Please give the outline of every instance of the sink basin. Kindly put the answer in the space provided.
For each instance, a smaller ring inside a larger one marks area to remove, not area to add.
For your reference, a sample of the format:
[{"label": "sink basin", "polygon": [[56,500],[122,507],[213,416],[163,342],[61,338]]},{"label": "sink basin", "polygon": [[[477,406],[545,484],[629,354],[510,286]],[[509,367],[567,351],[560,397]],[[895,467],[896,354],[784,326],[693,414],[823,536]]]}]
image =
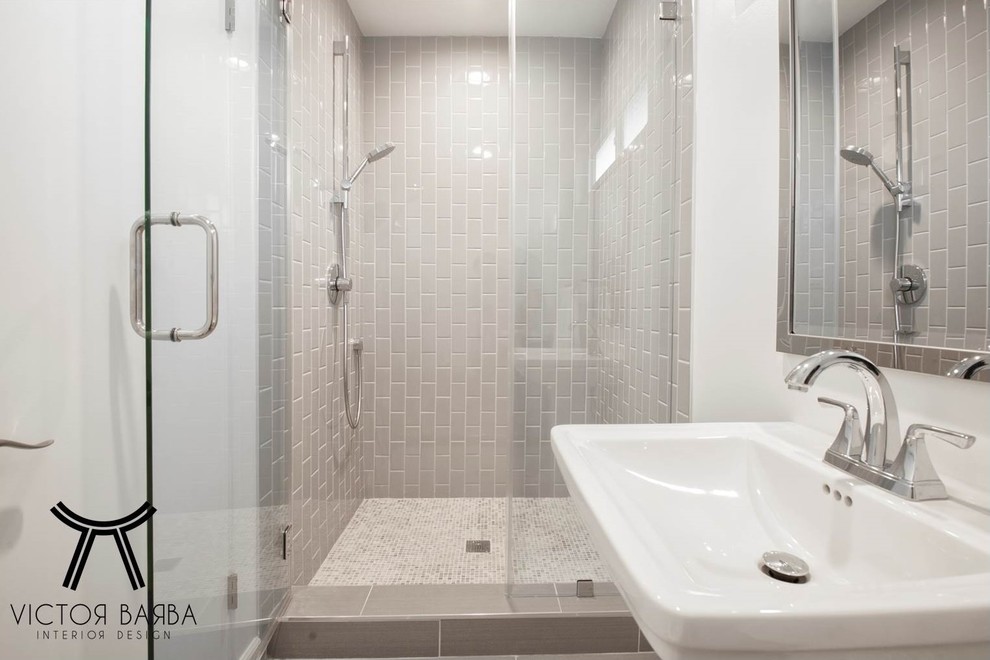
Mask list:
[{"label": "sink basin", "polygon": [[[810,658],[818,659],[990,658],[990,515],[954,501],[911,503],[857,480],[820,461],[832,438],[793,423],[769,424],[590,425],[554,427],[551,442],[568,488],[615,580],[648,640],[663,660]],[[785,551],[807,563],[811,574],[805,583],[782,582],[763,571],[760,558],[767,551]]]}]

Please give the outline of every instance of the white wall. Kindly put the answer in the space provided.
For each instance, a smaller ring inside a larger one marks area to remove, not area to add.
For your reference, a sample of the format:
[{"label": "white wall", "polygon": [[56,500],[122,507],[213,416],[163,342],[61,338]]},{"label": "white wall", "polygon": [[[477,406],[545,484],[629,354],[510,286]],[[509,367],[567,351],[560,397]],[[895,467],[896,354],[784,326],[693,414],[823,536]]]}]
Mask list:
[{"label": "white wall", "polygon": [[[777,0],[708,0],[698,3],[696,68],[696,141],[694,267],[693,277],[692,378],[693,421],[763,420],[794,420],[833,434],[838,428],[837,412],[820,409],[815,397],[825,395],[850,401],[865,411],[865,400],[855,376],[846,369],[826,373],[810,394],[787,391],[782,378],[800,358],[775,352],[776,321],[778,182],[778,41]],[[915,422],[933,423],[977,435],[977,444],[966,452],[929,442],[933,460],[953,494],[990,506],[990,385],[885,369],[898,402],[902,429]]]},{"label": "white wall", "polygon": [[697,421],[752,419],[784,419],[786,410],[780,360],[775,351],[776,340],[778,103],[776,0],[707,0],[696,4],[696,146],[692,345],[692,420]]},{"label": "white wall", "polygon": [[[129,513],[145,500],[144,344],[128,325],[128,231],[143,209],[143,121],[144,5],[126,0],[74,2],[35,0],[29,3],[0,1],[0,123],[5,129],[0,156],[0,410],[0,437],[30,442],[54,437],[55,445],[35,452],[0,448],[0,658],[13,660],[108,658],[132,659],[143,657],[147,642],[36,641],[36,627],[14,625],[8,604],[98,602],[139,604],[147,593],[130,589],[112,539],[97,539],[76,593],[60,586],[79,535],[56,520],[47,509],[61,500],[80,515],[110,519]],[[145,579],[145,531],[143,527],[129,534]]]}]

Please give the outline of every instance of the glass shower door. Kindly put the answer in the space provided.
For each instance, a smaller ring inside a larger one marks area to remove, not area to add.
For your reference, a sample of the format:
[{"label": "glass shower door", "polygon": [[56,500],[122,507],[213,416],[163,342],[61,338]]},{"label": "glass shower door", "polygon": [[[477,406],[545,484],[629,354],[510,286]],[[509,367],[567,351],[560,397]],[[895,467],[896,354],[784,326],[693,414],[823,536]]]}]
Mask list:
[{"label": "glass shower door", "polygon": [[[513,357],[513,424],[509,504],[509,592],[518,595],[555,593],[559,596],[576,596],[578,580],[610,583],[608,570],[596,553],[556,463],[551,444],[551,427],[562,424],[661,423],[676,421],[687,400],[678,401],[678,282],[681,139],[678,108],[686,97],[679,55],[690,50],[691,1],[680,2],[678,20],[658,20],[655,0],[619,0],[600,34],[546,33],[546,10],[540,0],[516,0],[513,36]],[[596,586],[596,594],[609,593],[609,586]]]},{"label": "glass shower door", "polygon": [[150,558],[152,600],[160,615],[148,652],[155,658],[250,658],[259,649],[288,587],[288,560],[282,536],[288,523],[284,453],[288,367],[286,336],[285,150],[280,141],[285,110],[285,28],[274,2],[236,2],[233,16],[223,14],[223,3],[185,0],[150,4],[147,56],[148,86],[147,220],[135,227],[134,242],[146,261],[135,266],[144,317],[136,320],[152,334],[148,359],[149,412],[148,499],[155,507]]},{"label": "glass shower door", "polygon": [[14,658],[179,658],[256,658],[288,588],[288,564],[282,538],[287,522],[285,452],[288,389],[285,112],[286,27],[273,0],[237,0],[226,16],[224,0],[70,2],[38,0],[28,3],[1,3],[0,42],[9,49],[0,63],[0,119],[12,130],[0,155],[5,209],[0,225],[0,598],[0,656]]}]

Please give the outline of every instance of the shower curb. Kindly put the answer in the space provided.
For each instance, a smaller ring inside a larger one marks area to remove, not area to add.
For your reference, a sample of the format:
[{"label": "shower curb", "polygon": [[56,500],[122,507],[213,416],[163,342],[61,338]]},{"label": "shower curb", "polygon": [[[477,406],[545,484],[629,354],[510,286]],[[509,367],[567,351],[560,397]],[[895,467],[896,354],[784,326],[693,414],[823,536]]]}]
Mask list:
[{"label": "shower curb", "polygon": [[621,598],[615,594],[590,598],[506,597],[502,585],[407,586],[395,587],[309,587],[293,591],[296,602],[281,619],[267,650],[270,658],[408,658],[626,653],[653,652]]}]

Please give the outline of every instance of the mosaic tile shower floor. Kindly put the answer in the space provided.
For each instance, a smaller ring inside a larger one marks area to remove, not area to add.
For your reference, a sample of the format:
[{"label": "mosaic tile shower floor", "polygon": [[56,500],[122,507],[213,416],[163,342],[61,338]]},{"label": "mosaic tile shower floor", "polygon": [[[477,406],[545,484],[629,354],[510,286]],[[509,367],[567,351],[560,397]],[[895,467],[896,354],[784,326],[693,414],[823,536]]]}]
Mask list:
[{"label": "mosaic tile shower floor", "polygon": [[[504,498],[374,498],[363,502],[310,583],[314,586],[427,584],[493,584],[506,582],[506,503]],[[513,563],[514,582],[528,584],[571,582],[577,579],[592,579],[598,582],[609,582],[610,578],[570,498],[513,498],[513,526],[516,542]],[[469,553],[464,549],[467,540],[491,540],[491,553]]]}]

